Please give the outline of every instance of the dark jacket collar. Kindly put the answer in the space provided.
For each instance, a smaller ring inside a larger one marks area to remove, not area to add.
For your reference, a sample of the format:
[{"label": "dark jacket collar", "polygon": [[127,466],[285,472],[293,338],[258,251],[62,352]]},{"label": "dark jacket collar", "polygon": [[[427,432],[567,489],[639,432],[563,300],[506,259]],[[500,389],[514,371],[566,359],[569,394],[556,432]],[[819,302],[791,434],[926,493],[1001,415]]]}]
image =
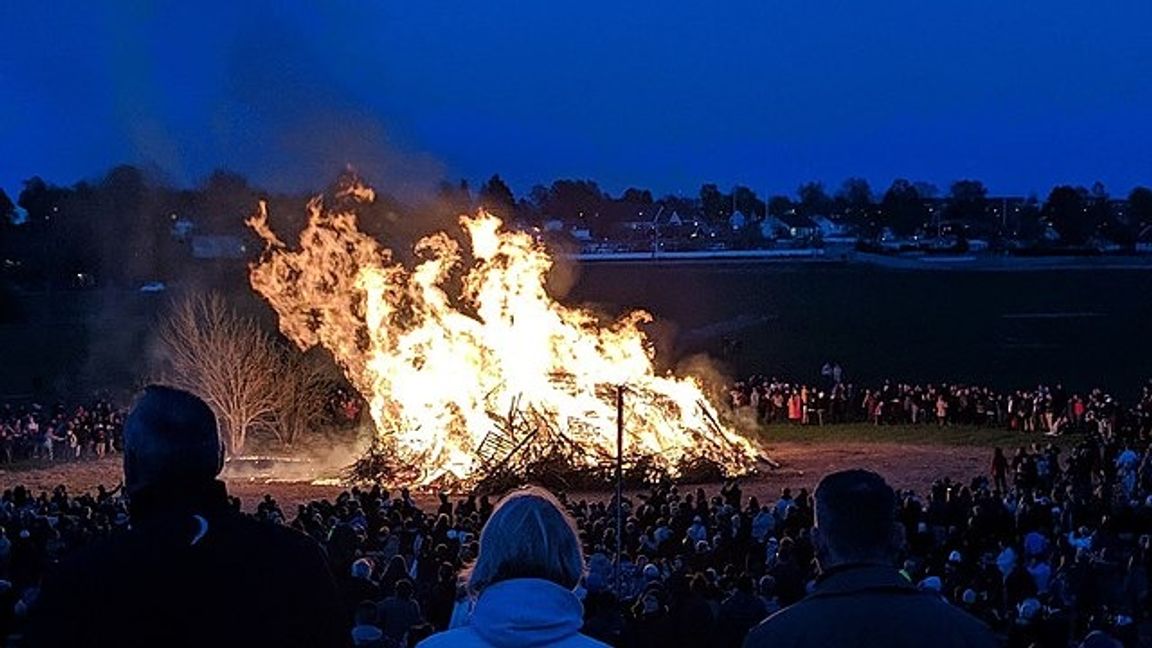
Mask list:
[{"label": "dark jacket collar", "polygon": [[919,592],[894,566],[876,563],[853,563],[840,565],[824,571],[817,580],[816,586],[811,596],[834,596],[878,590],[913,593]]},{"label": "dark jacket collar", "polygon": [[225,486],[222,481],[215,480],[198,484],[164,484],[147,487],[131,494],[129,501],[129,510],[133,527],[158,519],[177,516],[198,515],[210,516],[226,512],[229,505]]}]

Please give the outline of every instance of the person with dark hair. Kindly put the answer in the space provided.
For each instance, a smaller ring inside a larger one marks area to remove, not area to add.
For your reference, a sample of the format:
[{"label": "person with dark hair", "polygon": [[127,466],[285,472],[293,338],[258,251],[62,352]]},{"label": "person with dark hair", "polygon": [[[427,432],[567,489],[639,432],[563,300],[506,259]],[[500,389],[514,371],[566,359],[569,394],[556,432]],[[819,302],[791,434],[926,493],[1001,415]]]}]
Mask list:
[{"label": "person with dark hair", "polygon": [[715,615],[707,597],[709,586],[707,579],[702,573],[695,573],[684,582],[679,583],[673,594],[669,612],[673,621],[674,638],[684,646],[704,646],[715,640],[714,632],[716,623]]},{"label": "person with dark hair", "polygon": [[1008,490],[1007,474],[1009,465],[1008,460],[1004,453],[1002,448],[996,446],[991,464],[991,474],[994,488],[1002,493],[1006,493]]},{"label": "person with dark hair", "polygon": [[382,648],[385,644],[385,635],[379,626],[377,605],[371,601],[365,600],[357,604],[354,613],[354,624],[351,631],[352,645],[357,648]]},{"label": "person with dark hair", "polygon": [[848,470],[827,475],[815,491],[815,525],[810,534],[821,571],[813,592],[798,603],[768,618],[749,633],[744,645],[749,648],[802,646],[847,647],[884,646],[894,648],[921,646],[978,648],[998,646],[994,634],[975,618],[943,601],[940,597],[919,590],[898,572],[894,562],[903,543],[903,529],[897,518],[896,494],[880,475],[866,470]]},{"label": "person with dark hair", "polygon": [[150,386],[139,396],[124,426],[124,474],[132,528],[78,551],[46,576],[40,597],[31,612],[26,644],[31,646],[242,645],[316,646],[347,644],[347,628],[337,588],[320,546],[306,535],[282,526],[264,523],[238,513],[230,503],[223,483],[215,479],[223,466],[224,451],[213,412],[204,401],[190,393],[163,386]]},{"label": "person with dark hair", "polygon": [[754,581],[750,575],[742,574],[736,578],[734,591],[721,605],[716,626],[720,636],[717,645],[737,647],[741,645],[744,638],[750,629],[763,620],[768,614],[766,605],[755,593]]},{"label": "person with dark hair", "polygon": [[352,563],[349,576],[343,579],[339,583],[345,605],[350,618],[354,616],[359,605],[363,600],[375,600],[379,598],[380,592],[378,585],[372,580],[373,562],[367,558],[359,558]]},{"label": "person with dark hair", "polygon": [[418,603],[413,599],[414,589],[413,583],[407,579],[402,579],[396,582],[394,595],[383,600],[379,606],[379,616],[382,628],[386,637],[398,643],[404,643],[405,636],[412,627],[423,622],[422,614]]},{"label": "person with dark hair", "polygon": [[399,581],[408,578],[408,564],[403,555],[393,555],[390,559],[384,573],[380,578],[379,587],[382,597],[386,598],[394,595],[396,585]]},{"label": "person with dark hair", "polygon": [[454,607],[458,588],[455,568],[451,562],[442,562],[438,568],[436,581],[432,586],[428,595],[427,620],[438,632],[448,629]]}]

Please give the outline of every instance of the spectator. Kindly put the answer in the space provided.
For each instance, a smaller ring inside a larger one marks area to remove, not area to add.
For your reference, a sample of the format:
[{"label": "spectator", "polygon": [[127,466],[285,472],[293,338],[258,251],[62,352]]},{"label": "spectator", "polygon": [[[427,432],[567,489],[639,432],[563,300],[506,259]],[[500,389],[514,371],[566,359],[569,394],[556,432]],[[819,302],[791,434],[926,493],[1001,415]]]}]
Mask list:
[{"label": "spectator", "polygon": [[430,637],[420,645],[426,647],[543,645],[571,647],[604,645],[579,633],[583,620],[583,607],[574,592],[584,573],[585,563],[575,523],[550,493],[537,489],[528,489],[507,495],[496,507],[481,533],[479,556],[468,574],[468,584],[476,599],[469,625]]},{"label": "spectator", "polygon": [[[1077,439],[1056,445],[1024,441],[1009,458],[1000,484],[994,467],[964,484],[940,479],[921,497],[910,491],[899,493],[899,520],[909,540],[901,554],[902,578],[975,615],[1003,637],[1064,647],[1098,628],[1125,642],[1152,619],[1148,611],[1152,521],[1152,382],[1132,409],[1122,409],[1098,390],[1065,398],[1043,386],[1006,394],[1005,404],[990,389],[960,385],[911,385],[890,382],[868,395],[882,409],[881,425],[926,423],[939,394],[951,403],[949,418],[959,425],[978,425],[982,417],[1015,430],[1044,430],[1044,401],[1054,398],[1053,426]],[[576,521],[589,569],[582,585],[586,635],[621,646],[714,645],[727,642],[731,609],[745,574],[759,580],[758,595],[772,613],[822,584],[813,538],[813,501],[805,489],[784,492],[778,502],[744,497],[743,484],[726,483],[718,494],[699,488],[682,495],[674,484],[664,483],[620,504],[625,517],[619,582],[614,560],[616,504],[612,499],[559,500]],[[477,494],[452,505],[442,499],[424,512],[422,498],[400,491],[349,489],[334,499],[303,503],[289,522],[271,496],[257,503],[253,519],[266,526],[286,523],[324,544],[346,602],[343,636],[347,641],[355,608],[362,600],[395,597],[397,584],[408,579],[415,583],[412,599],[433,625],[406,632],[409,646],[432,628],[441,630],[467,625],[473,604],[456,576],[479,553],[475,535],[492,513],[491,502]],[[42,576],[61,560],[121,538],[129,529],[128,499],[120,489],[71,494],[63,486],[42,494],[15,487],[0,491],[0,522],[10,543],[7,571],[0,571],[0,631],[20,632],[26,610],[34,609]],[[0,405],[0,420],[13,432],[15,461],[24,461],[34,446],[24,427],[36,422],[39,430],[72,431],[82,440],[82,459],[93,458],[93,421],[110,420],[109,435],[121,439],[113,408],[100,405],[74,408]],[[804,387],[750,381],[750,389],[761,390],[766,420],[774,417],[777,397]],[[852,385],[840,385],[842,423],[865,398]],[[354,594],[348,581],[367,572],[366,590]],[[387,591],[371,592],[376,576],[381,576]],[[69,456],[57,445],[57,460]],[[107,449],[122,450],[119,440]]]},{"label": "spectator", "polygon": [[366,558],[360,558],[352,563],[350,577],[345,579],[341,584],[345,604],[349,611],[350,616],[355,614],[361,602],[367,600],[376,600],[379,596],[379,587],[371,578],[373,567],[372,561]]},{"label": "spectator", "polygon": [[378,623],[378,612],[377,605],[371,601],[362,601],[356,607],[354,614],[354,624],[351,631],[352,645],[358,648],[382,648],[386,645],[384,634]]},{"label": "spectator", "polygon": [[316,543],[299,533],[272,524],[260,523],[233,510],[222,483],[214,479],[223,465],[223,450],[213,414],[202,400],[186,392],[152,385],[143,391],[125,425],[124,473],[133,523],[130,531],[76,553],[46,579],[28,631],[28,645],[249,645],[336,645],[344,642],[348,631],[333,578]]},{"label": "spectator", "polygon": [[750,629],[762,621],[768,614],[766,603],[755,595],[752,577],[742,574],[736,580],[735,591],[721,604],[717,626],[719,633],[717,645],[739,647]]},{"label": "spectator", "polygon": [[942,601],[939,597],[917,591],[893,566],[902,541],[902,528],[896,523],[896,495],[880,476],[860,469],[830,474],[821,481],[815,493],[816,523],[811,535],[822,573],[812,593],[801,602],[769,618],[750,633],[745,643],[747,647],[788,646],[923,646],[926,642],[939,645],[980,647],[997,645],[993,634],[976,619]]},{"label": "spectator", "polygon": [[1008,489],[1007,477],[1008,461],[1001,447],[995,447],[991,467],[991,474],[993,481],[994,488],[1001,492],[1006,492]]},{"label": "spectator", "polygon": [[379,606],[379,616],[384,634],[387,638],[399,644],[404,644],[406,635],[412,627],[421,624],[423,620],[419,604],[412,599],[414,591],[412,581],[405,579],[400,579],[395,586],[395,594],[383,600]]}]

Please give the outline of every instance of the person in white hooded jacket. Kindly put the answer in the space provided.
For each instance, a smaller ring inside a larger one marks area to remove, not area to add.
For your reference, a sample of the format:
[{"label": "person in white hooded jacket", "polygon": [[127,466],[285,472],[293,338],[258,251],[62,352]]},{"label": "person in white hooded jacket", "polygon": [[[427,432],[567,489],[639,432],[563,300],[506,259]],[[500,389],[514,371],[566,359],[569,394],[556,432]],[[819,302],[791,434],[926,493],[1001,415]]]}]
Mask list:
[{"label": "person in white hooded jacket", "polygon": [[467,625],[434,635],[419,644],[419,648],[545,646],[564,648],[600,647],[605,645],[580,633],[583,622],[583,606],[574,591],[580,583],[585,567],[582,549],[574,522],[552,495],[545,490],[530,488],[509,494],[497,506],[481,532],[478,558],[466,575],[467,583],[475,602]]}]

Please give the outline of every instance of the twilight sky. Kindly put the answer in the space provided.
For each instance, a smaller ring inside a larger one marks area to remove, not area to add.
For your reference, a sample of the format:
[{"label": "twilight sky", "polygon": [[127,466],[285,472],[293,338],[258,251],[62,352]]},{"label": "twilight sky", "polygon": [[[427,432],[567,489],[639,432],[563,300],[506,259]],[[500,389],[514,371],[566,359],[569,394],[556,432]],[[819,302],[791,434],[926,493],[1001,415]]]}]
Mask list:
[{"label": "twilight sky", "polygon": [[801,182],[818,178],[834,189],[846,175],[863,175],[880,191],[898,175],[946,185],[960,176],[984,179],[994,193],[1044,192],[1054,184],[1104,182],[1114,195],[1152,180],[1152,1],[891,0],[856,2],[822,0],[445,2],[436,0],[170,1],[5,0],[0,5],[0,186],[15,197],[24,178],[37,174],[62,185],[93,177],[119,161],[148,165],[180,184],[195,183],[217,167],[231,168],[276,189],[316,188],[350,162],[381,188],[401,195],[427,187],[443,176],[479,181],[498,171],[519,192],[560,177],[591,178],[615,193],[630,185],[693,195],[702,182],[749,185],[762,194],[790,192]]}]

